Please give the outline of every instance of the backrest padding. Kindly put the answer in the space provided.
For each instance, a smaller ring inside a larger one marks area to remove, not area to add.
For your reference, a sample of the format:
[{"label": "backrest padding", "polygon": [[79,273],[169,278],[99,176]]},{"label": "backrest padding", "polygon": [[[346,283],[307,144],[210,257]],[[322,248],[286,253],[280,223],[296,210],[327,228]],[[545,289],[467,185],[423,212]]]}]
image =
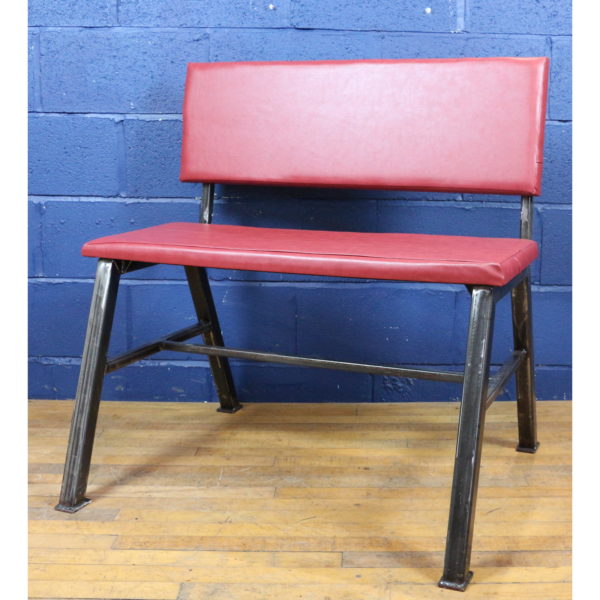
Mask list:
[{"label": "backrest padding", "polygon": [[540,194],[548,70],[548,58],[473,58],[465,59],[223,63],[191,63],[188,67],[183,116],[182,180],[223,183],[288,185],[535,195]]}]

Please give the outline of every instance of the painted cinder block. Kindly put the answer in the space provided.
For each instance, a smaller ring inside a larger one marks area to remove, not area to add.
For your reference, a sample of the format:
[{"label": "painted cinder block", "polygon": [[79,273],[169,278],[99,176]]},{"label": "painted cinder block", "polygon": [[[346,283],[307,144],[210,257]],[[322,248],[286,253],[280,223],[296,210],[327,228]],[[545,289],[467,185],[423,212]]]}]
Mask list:
[{"label": "painted cinder block", "polygon": [[545,135],[544,163],[542,183],[542,193],[537,201],[567,204],[571,204],[572,192],[572,123],[557,123],[551,122],[546,124]]},{"label": "painted cinder block", "polygon": [[541,284],[546,285],[572,285],[572,241],[571,237],[572,227],[572,213],[569,208],[557,207],[542,208],[543,237],[541,267]]},{"label": "painted cinder block", "polygon": [[44,254],[42,251],[42,203],[29,201],[28,204],[28,277],[39,277],[43,275],[43,262]]},{"label": "painted cinder block", "polygon": [[119,23],[123,26],[182,27],[249,27],[264,28],[289,26],[289,8],[290,0],[231,0],[227,2],[216,2],[212,0],[119,0]]},{"label": "painted cinder block", "polygon": [[279,365],[237,361],[232,364],[232,371],[237,392],[240,402],[372,402],[372,383],[371,376],[367,374]]},{"label": "painted cinder block", "polygon": [[[458,401],[460,397],[460,384],[382,377],[356,373],[311,369],[301,369],[285,365],[265,365],[257,363],[239,363],[234,361],[232,365],[233,376],[240,402],[411,402]],[[146,360],[107,375],[101,397],[103,401],[119,400],[136,401],[168,401],[217,402],[209,366],[203,362]],[[80,363],[79,359],[32,358],[29,362],[29,398],[57,399],[74,398]],[[536,372],[536,392],[539,400],[567,400],[572,398],[571,381],[571,369],[567,367],[537,367]],[[510,383],[508,391],[499,396],[497,401],[514,400],[514,382]],[[456,369],[456,367],[433,365],[429,368]]]},{"label": "painted cinder block", "polygon": [[[536,365],[549,366],[567,366],[571,364],[571,304],[572,300],[570,288],[553,286],[532,286],[532,302],[535,361]],[[503,362],[513,347],[510,296],[506,296],[497,304],[492,355],[492,362],[498,364]],[[465,291],[457,294],[455,340],[456,356],[454,362],[460,364],[464,362],[464,358],[470,303],[470,296]]]},{"label": "painted cinder block", "polygon": [[226,344],[235,347],[287,354],[297,353],[296,332],[297,324],[296,287],[283,284],[258,283],[248,282],[235,283],[224,282],[212,284],[212,291],[224,338]]},{"label": "painted cinder block", "polygon": [[381,57],[381,34],[375,32],[361,33],[355,32],[276,30],[254,31],[232,30],[222,30],[211,33],[211,62],[230,61],[265,61],[288,60],[322,60],[376,58]]},{"label": "painted cinder block", "polygon": [[378,200],[421,200],[438,201],[453,200],[457,201],[461,199],[461,195],[456,193],[449,193],[422,191],[414,192],[403,190],[383,190],[352,188],[288,187],[231,185],[217,185],[215,189],[216,198],[225,202],[243,202],[249,199],[253,200],[276,199],[292,200],[298,202],[302,202],[310,200],[329,201],[355,201]]},{"label": "painted cinder block", "polygon": [[500,4],[486,0],[467,0],[466,27],[468,31],[491,33],[498,32],[530,34],[571,34],[571,1],[559,0],[505,0]]},{"label": "painted cinder block", "polygon": [[337,199],[339,200],[321,200],[286,198],[280,198],[275,191],[262,199],[252,199],[237,201],[224,201],[217,204],[214,211],[214,222],[257,227],[343,231],[375,231],[377,224],[377,206],[375,200],[369,199],[360,201]]},{"label": "painted cinder block", "polygon": [[395,31],[443,31],[450,32],[456,30],[456,11],[455,0],[429,0],[423,3],[418,3],[411,0],[382,0],[370,3],[347,1],[339,3],[333,0],[323,0],[316,2],[309,0],[295,0],[292,7],[292,23],[294,27],[308,29],[370,30]]},{"label": "painted cinder block", "polygon": [[[191,297],[185,281],[144,281],[128,280],[122,282],[127,290],[128,306],[128,348],[132,348],[154,340],[172,332],[192,325],[197,322]],[[204,360],[204,357],[170,352],[154,355],[161,360]]]},{"label": "painted cinder block", "polygon": [[454,235],[519,238],[519,218],[520,212],[518,204],[493,204],[482,202],[461,202],[429,203],[387,201],[379,204],[379,231],[388,232],[423,233],[441,235]]},{"label": "painted cinder block", "polygon": [[[535,197],[534,202],[537,205],[545,203],[570,204],[572,195],[572,124],[568,123],[547,121],[545,127],[543,176],[541,194]],[[471,201],[518,202],[519,198],[515,196],[487,195],[464,194],[464,200]]]},{"label": "painted cinder block", "polygon": [[165,197],[192,198],[198,195],[200,187],[196,184],[179,181],[182,126],[182,121],[178,119],[125,119],[124,124],[126,163],[126,195],[130,197]]},{"label": "painted cinder block", "polygon": [[543,400],[570,400],[573,398],[572,391],[572,369],[569,367],[545,367],[541,366],[536,368],[536,394],[538,399]]},{"label": "painted cinder block", "polygon": [[[212,292],[226,345],[233,347],[291,354],[295,352],[296,307],[294,287],[264,283],[219,283],[212,284]],[[129,282],[128,286],[131,302],[131,332],[130,343],[135,346],[196,323],[196,318],[187,284],[183,282]],[[174,353],[164,353],[160,357],[198,359],[198,355],[190,356]]]},{"label": "painted cinder block", "polygon": [[[153,200],[136,200],[65,197],[61,198],[45,198],[41,197],[36,200],[36,205],[43,207],[42,236],[44,243],[44,264],[43,275],[47,277],[90,278],[95,276],[96,262],[95,258],[81,256],[81,248],[85,242],[100,237],[152,226],[171,221],[197,221],[199,213],[198,203],[194,200],[177,199]],[[150,278],[181,279],[185,276],[181,267],[160,265],[128,274],[126,278]]]},{"label": "painted cinder block", "polygon": [[62,359],[30,357],[28,363],[28,399],[73,399],[75,395],[80,365],[80,359]]},{"label": "painted cinder block", "polygon": [[29,121],[29,194],[50,195],[84,195],[113,196],[119,194],[119,124],[113,119],[84,116],[60,115],[51,116],[31,115]]},{"label": "painted cinder block", "polygon": [[551,119],[558,120],[571,120],[572,116],[572,46],[571,37],[556,37],[552,39],[552,53],[550,86],[549,109],[549,115]]},{"label": "painted cinder block", "polygon": [[62,0],[58,2],[54,0],[29,0],[29,26],[108,26],[117,24],[117,0]]},{"label": "painted cinder block", "polygon": [[325,358],[383,364],[410,364],[450,362],[454,322],[455,286],[434,286],[411,284],[401,285],[378,282],[365,284],[305,284],[297,287],[298,317],[298,350],[301,355]]},{"label": "painted cinder block", "polygon": [[384,33],[381,45],[383,57],[396,59],[427,58],[453,58],[476,57],[514,56],[550,56],[550,46],[545,38],[536,36],[484,35],[458,34],[448,34]]},{"label": "painted cinder block", "polygon": [[41,32],[41,85],[43,92],[43,107],[45,111],[56,112],[137,113],[181,113],[187,62],[208,60],[208,35],[202,32],[186,30],[174,31],[134,31],[111,28],[107,29],[86,29],[47,31]]},{"label": "painted cinder block", "polygon": [[28,110],[33,111],[40,110],[41,106],[40,101],[39,76],[39,33],[36,31],[28,31]]},{"label": "painted cinder block", "polygon": [[[81,357],[93,287],[92,281],[71,281],[40,279],[35,279],[30,282],[28,299],[29,303],[29,355],[37,357],[51,356],[56,357]],[[110,348],[123,349],[127,346],[126,327],[117,325],[113,329]],[[124,291],[120,289],[114,323],[124,323],[126,319],[126,300]]]},{"label": "painted cinder block", "polygon": [[[183,401],[202,402],[211,401],[212,387],[210,371],[207,364],[199,362],[178,361],[174,362],[145,360],[109,374],[105,376],[101,397],[101,401]],[[29,362],[29,398],[55,399],[74,398],[80,366],[80,359],[32,358]]]},{"label": "painted cinder block", "polygon": [[109,374],[105,378],[102,398],[106,400],[157,401],[176,401],[205,402],[211,400],[212,386],[212,378],[207,364],[199,361],[177,361],[145,360]]}]

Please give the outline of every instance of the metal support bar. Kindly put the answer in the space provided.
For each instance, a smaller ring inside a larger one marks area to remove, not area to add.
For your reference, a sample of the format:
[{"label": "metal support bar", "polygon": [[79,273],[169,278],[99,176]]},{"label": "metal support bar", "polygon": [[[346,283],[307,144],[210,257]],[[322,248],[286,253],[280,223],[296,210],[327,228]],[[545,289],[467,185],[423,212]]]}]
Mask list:
[{"label": "metal support bar", "polygon": [[532,239],[533,229],[533,196],[529,195],[530,196],[521,196],[520,230],[520,238],[525,239]]},{"label": "metal support bar", "polygon": [[[203,333],[204,342],[209,346],[220,347],[224,345],[222,334],[219,323],[205,268],[185,266],[185,270],[197,317],[200,322],[207,322],[212,325]],[[208,358],[220,403],[219,412],[235,413],[242,407],[237,399],[229,363],[225,356],[214,353]],[[163,349],[173,349],[169,346],[177,342],[164,342]]]},{"label": "metal support bar", "polygon": [[512,352],[512,354],[502,366],[494,375],[490,377],[488,385],[488,395],[486,403],[486,410],[491,405],[500,393],[502,392],[510,378],[525,359],[527,354],[524,350]]},{"label": "metal support bar", "polygon": [[156,265],[156,263],[151,263],[135,261],[127,260],[113,260],[115,267],[121,275]]},{"label": "metal support bar", "polygon": [[115,357],[115,358],[107,360],[105,373],[109,373],[139,361],[146,357],[156,353],[162,351],[164,342],[169,341],[183,341],[192,338],[205,332],[210,328],[210,324],[201,324],[199,323],[190,327],[179,330],[152,342],[143,345]]},{"label": "metal support bar", "polygon": [[537,439],[536,400],[535,391],[533,343],[531,308],[531,288],[529,276],[512,290],[512,310],[514,347],[515,351],[521,350],[526,352],[526,358],[516,371],[516,380],[519,441],[516,450],[522,452],[535,453],[540,445]]},{"label": "metal support bar", "polygon": [[208,224],[212,222],[212,218],[214,198],[214,194],[215,188],[214,183],[204,183],[202,186],[201,209],[200,218],[200,223]]},{"label": "metal support bar", "polygon": [[[199,321],[209,321],[213,326],[203,334],[205,343],[216,346],[224,346],[222,334],[205,268],[191,267],[185,267],[186,275],[197,315]],[[219,412],[235,413],[242,407],[237,398],[230,367],[227,358],[214,356],[209,358],[210,365],[220,404]],[[215,183],[203,183],[202,188],[200,222],[207,224],[212,222],[215,188]]]},{"label": "metal support bar", "polygon": [[189,344],[184,343],[164,342],[163,349],[188,353],[205,354],[212,356],[223,356],[242,359],[320,368],[371,373],[394,376],[416,378],[438,381],[446,381],[459,383],[463,382],[463,372],[433,371],[407,368],[337,361],[286,355],[256,351],[227,348],[218,346]]},{"label": "metal support bar", "polygon": [[482,446],[488,383],[490,357],[492,341],[495,302],[492,289],[487,287],[478,287],[473,289],[470,316],[463,389],[458,431],[445,558],[443,574],[438,586],[461,591],[465,590],[473,574],[469,569]]},{"label": "metal support bar", "polygon": [[91,501],[85,497],[90,465],[101,392],[105,370],[106,358],[114,312],[120,274],[113,260],[99,259],[89,316],[72,421],[59,502],[55,509],[66,512],[76,512]]}]

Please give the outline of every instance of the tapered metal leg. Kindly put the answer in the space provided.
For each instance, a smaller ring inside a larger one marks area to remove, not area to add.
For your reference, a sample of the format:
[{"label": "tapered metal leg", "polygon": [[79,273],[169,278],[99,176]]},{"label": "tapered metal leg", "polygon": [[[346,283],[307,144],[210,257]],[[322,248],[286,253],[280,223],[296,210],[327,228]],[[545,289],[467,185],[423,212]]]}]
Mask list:
[{"label": "tapered metal leg", "polygon": [[106,359],[120,275],[116,265],[112,261],[100,259],[98,264],[87,328],[68,446],[59,503],[55,509],[66,512],[76,512],[91,501],[85,497],[90,465],[101,392],[105,371]]},{"label": "tapered metal leg", "polygon": [[532,328],[531,297],[530,277],[527,277],[512,290],[512,306],[514,349],[527,351],[526,357],[516,372],[516,380],[519,442],[516,449],[522,452],[535,453],[539,445],[537,437],[536,403],[534,377],[534,362]]},{"label": "tapered metal leg", "polygon": [[454,473],[444,567],[444,571],[438,586],[461,591],[465,590],[473,574],[469,569],[483,436],[494,316],[494,300],[491,288],[475,287],[472,292],[472,299],[465,368],[465,375],[459,421]]},{"label": "tapered metal leg", "polygon": [[[210,329],[202,334],[206,345],[223,346],[224,343],[205,268],[185,266],[185,270],[190,290],[199,322],[206,322],[210,324]],[[229,362],[226,357],[214,356],[208,356],[220,404],[219,412],[236,413],[242,406],[237,399]]]}]

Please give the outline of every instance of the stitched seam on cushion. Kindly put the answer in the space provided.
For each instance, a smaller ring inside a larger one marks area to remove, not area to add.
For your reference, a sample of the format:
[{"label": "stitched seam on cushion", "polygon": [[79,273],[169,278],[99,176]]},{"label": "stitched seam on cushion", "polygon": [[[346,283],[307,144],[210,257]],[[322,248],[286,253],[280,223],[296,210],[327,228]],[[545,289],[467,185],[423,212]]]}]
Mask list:
[{"label": "stitched seam on cushion", "polygon": [[[454,263],[469,264],[487,264],[500,267],[498,263],[490,261],[478,260],[470,260],[431,258],[408,258],[377,256],[354,254],[340,254],[305,252],[277,250],[253,250],[234,248],[227,248],[212,246],[191,246],[175,244],[162,244],[155,242],[151,242],[152,246],[159,246],[163,248],[175,247],[179,249],[192,251],[197,250],[208,252],[215,251],[221,251],[233,254],[238,253],[256,254],[257,255],[272,254],[291,255],[296,257],[309,256],[322,256],[340,259],[349,259],[354,258],[374,261],[379,260],[402,262]],[[101,242],[97,244],[89,243],[85,245],[90,246],[105,244],[110,245],[126,244],[131,245],[146,246],[150,244],[146,242],[139,242],[129,241],[127,242]]]},{"label": "stitched seam on cushion", "polygon": [[96,242],[92,241],[84,245],[90,247],[106,244],[107,245],[116,245],[120,244],[142,246],[158,246],[162,248],[175,247],[179,249],[191,251],[196,250],[203,250],[207,252],[214,251],[220,251],[233,253],[240,252],[251,254],[287,254],[297,256],[323,256],[334,257],[339,259],[350,258],[359,258],[363,259],[411,262],[432,262],[470,264],[486,264],[493,265],[499,268],[506,262],[519,255],[521,252],[516,252],[507,257],[500,263],[495,261],[480,259],[473,260],[463,259],[421,258],[411,258],[378,256],[358,254],[335,254],[324,252],[320,252],[277,250],[257,250],[238,248],[232,248],[217,246],[194,246],[171,243],[167,244],[158,242],[116,241],[102,241]]},{"label": "stitched seam on cushion", "polygon": [[[513,260],[517,260],[517,257],[522,253],[518,252],[515,252],[503,260],[502,264],[506,263]],[[529,261],[528,265],[531,264],[536,257]],[[537,247],[538,247],[537,243],[538,242],[534,242],[536,246]],[[539,248],[538,248],[538,252],[539,252]],[[532,241],[534,240],[529,240]]]}]

